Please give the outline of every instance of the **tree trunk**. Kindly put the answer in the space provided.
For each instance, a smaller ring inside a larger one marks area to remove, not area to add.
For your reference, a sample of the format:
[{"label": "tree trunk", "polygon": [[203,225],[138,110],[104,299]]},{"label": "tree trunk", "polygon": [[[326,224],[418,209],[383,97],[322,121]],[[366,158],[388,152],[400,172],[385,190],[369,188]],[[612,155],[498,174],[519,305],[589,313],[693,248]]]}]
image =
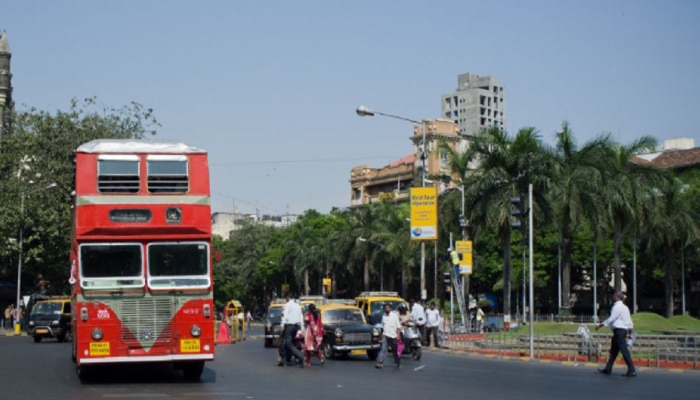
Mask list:
[{"label": "tree trunk", "polygon": [[370,289],[369,285],[370,283],[369,259],[369,254],[365,254],[364,267],[364,291],[369,291]]},{"label": "tree trunk", "polygon": [[308,296],[310,291],[309,278],[309,271],[307,267],[304,272],[304,281],[305,295],[307,295]]},{"label": "tree trunk", "polygon": [[[567,213],[565,214],[563,222],[561,252],[562,259],[561,294],[561,308],[566,309],[565,313],[570,315],[571,281],[572,257],[573,245],[573,241],[571,229],[571,221]],[[562,311],[560,308],[559,312],[561,315]],[[565,210],[566,213],[569,210]]]},{"label": "tree trunk", "polygon": [[614,219],[614,261],[613,259],[614,267],[614,287],[615,291],[622,291],[621,268],[621,261],[622,239],[622,219],[617,213]]},{"label": "tree trunk", "polygon": [[674,313],[674,300],[675,278],[675,269],[674,254],[672,246],[666,246],[664,253],[665,253],[664,259],[665,279],[664,278],[665,299],[664,316],[667,318],[671,318]]},{"label": "tree trunk", "polygon": [[407,268],[405,265],[402,269],[401,276],[401,294],[405,299],[408,292],[408,277]]}]

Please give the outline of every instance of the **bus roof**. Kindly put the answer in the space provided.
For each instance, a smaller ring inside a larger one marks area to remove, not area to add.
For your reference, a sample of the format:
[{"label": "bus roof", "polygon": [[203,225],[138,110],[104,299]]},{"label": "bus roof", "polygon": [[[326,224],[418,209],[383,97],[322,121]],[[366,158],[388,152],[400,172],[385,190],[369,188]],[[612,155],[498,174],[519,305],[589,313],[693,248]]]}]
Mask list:
[{"label": "bus roof", "polygon": [[165,153],[170,154],[197,153],[206,154],[206,151],[186,144],[182,142],[162,140],[162,141],[137,140],[133,139],[98,139],[83,144],[78,147],[76,152],[89,153]]}]

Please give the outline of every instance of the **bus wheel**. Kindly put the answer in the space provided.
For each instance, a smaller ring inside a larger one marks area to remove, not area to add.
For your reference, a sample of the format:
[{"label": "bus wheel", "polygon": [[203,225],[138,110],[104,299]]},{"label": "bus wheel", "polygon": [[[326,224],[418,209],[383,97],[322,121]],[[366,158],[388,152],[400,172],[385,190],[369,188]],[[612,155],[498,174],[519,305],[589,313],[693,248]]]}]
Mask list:
[{"label": "bus wheel", "polygon": [[191,381],[199,381],[203,372],[204,365],[204,361],[197,361],[193,362],[188,362],[183,364],[183,373],[186,380]]},{"label": "bus wheel", "polygon": [[77,365],[76,366],[76,372],[81,383],[88,381],[90,378],[90,368],[85,366]]},{"label": "bus wheel", "polygon": [[72,341],[71,331],[69,330],[67,331],[57,338],[59,342],[63,342]]}]

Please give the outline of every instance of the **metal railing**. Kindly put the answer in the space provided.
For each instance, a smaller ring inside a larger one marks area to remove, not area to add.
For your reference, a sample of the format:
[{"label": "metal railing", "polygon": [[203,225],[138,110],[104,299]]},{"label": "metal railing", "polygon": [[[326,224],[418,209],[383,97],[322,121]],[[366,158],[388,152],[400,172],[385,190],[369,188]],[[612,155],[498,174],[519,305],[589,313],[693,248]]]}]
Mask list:
[{"label": "metal railing", "polygon": [[[700,369],[700,333],[672,335],[638,334],[630,350],[634,359],[635,365],[643,367],[660,368]],[[564,333],[553,332],[536,334],[533,338],[534,349],[533,358],[538,359],[545,359],[585,363],[601,363],[607,361],[611,338],[611,333],[594,333],[587,339],[578,334],[573,326],[572,331]],[[513,332],[471,333],[441,332],[441,346],[453,350],[486,354],[501,358],[522,357],[529,357],[529,347],[530,339],[527,329]],[[623,362],[620,355],[618,362]]]}]

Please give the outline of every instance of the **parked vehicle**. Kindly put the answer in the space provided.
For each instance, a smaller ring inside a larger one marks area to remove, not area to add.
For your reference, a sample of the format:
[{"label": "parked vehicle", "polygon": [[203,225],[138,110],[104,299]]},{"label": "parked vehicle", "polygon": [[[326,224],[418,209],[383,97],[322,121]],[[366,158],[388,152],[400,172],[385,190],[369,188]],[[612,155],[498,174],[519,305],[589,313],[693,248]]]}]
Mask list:
[{"label": "parked vehicle", "polygon": [[29,335],[33,337],[34,342],[38,343],[45,338],[55,338],[61,342],[71,339],[71,300],[69,296],[61,297],[48,298],[35,303],[29,316],[27,331]]},{"label": "parked vehicle", "polygon": [[381,348],[381,331],[367,322],[359,307],[340,304],[326,304],[318,307],[321,317],[321,321],[325,330],[325,336],[322,345],[323,356],[327,359],[342,356],[346,357],[350,355],[366,354],[370,360],[375,360]]}]

